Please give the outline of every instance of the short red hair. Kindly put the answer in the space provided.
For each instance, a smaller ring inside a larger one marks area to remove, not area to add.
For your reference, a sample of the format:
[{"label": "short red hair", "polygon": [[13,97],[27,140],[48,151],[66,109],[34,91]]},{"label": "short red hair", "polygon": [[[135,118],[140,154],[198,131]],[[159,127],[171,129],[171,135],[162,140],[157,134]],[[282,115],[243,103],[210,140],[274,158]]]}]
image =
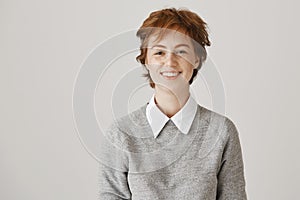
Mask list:
[{"label": "short red hair", "polygon": [[[136,59],[138,61],[145,67],[145,63],[147,51],[147,45],[149,37],[160,27],[160,37],[164,35],[162,30],[170,29],[177,30],[188,36],[194,40],[193,42],[196,54],[199,56],[200,60],[199,65],[194,71],[189,84],[193,82],[194,77],[196,76],[207,56],[206,47],[211,45],[208,36],[207,25],[197,14],[190,11],[186,9],[181,9],[169,8],[152,12],[147,19],[145,19],[142,25],[139,29],[136,34],[140,39],[141,43],[140,50],[140,55],[137,56]],[[143,75],[148,78],[151,86],[153,89],[155,85],[150,76],[149,72]]]}]

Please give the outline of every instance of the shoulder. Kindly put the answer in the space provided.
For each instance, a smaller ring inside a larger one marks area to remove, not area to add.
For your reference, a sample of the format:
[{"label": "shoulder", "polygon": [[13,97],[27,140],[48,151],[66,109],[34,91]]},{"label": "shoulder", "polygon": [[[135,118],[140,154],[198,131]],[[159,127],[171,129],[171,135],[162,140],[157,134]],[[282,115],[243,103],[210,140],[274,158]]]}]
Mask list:
[{"label": "shoulder", "polygon": [[224,115],[211,110],[199,105],[200,111],[198,116],[198,119],[202,125],[201,131],[202,133],[202,144],[201,142],[204,157],[211,152],[215,152],[223,154],[225,152],[235,152],[232,154],[239,152],[241,148],[240,145],[239,134],[237,129],[233,121],[228,117]]},{"label": "shoulder", "polygon": [[108,137],[118,143],[123,143],[123,142],[134,134],[138,132],[140,133],[143,128],[147,127],[148,124],[146,116],[146,105],[144,105],[139,108],[121,117],[114,119],[109,128],[107,132]]},{"label": "shoulder", "polygon": [[233,134],[238,134],[237,129],[234,123],[229,117],[211,110],[202,106],[198,104],[199,113],[198,117],[200,121],[205,121],[205,125],[210,129],[212,129],[221,134],[226,138]]}]

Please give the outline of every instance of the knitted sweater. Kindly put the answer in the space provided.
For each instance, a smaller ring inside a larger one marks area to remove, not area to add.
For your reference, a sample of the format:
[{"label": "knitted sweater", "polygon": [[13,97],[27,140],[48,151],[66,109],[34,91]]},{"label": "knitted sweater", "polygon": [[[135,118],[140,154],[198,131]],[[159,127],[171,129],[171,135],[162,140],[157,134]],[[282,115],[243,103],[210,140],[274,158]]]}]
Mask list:
[{"label": "knitted sweater", "polygon": [[187,135],[181,133],[170,119],[157,138],[154,138],[149,124],[146,117],[146,104],[137,110],[117,120],[111,126],[107,133],[107,138],[111,144],[121,150],[117,153],[108,149],[104,150],[106,156],[112,161],[118,164],[119,168],[109,164],[99,163],[99,179],[100,187],[99,196],[101,200],[121,199],[144,200],[172,200],[176,199],[183,200],[243,200],[247,199],[245,188],[244,170],[242,157],[242,153],[237,129],[231,120],[226,117],[198,105],[196,115],[189,132]]}]

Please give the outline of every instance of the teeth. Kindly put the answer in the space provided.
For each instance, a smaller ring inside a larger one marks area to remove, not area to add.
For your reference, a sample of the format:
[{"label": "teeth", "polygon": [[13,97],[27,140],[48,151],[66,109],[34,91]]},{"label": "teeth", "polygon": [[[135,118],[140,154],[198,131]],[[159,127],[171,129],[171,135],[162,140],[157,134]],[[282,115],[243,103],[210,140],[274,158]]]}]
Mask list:
[{"label": "teeth", "polygon": [[178,72],[163,72],[162,74],[163,76],[174,77],[178,75]]}]

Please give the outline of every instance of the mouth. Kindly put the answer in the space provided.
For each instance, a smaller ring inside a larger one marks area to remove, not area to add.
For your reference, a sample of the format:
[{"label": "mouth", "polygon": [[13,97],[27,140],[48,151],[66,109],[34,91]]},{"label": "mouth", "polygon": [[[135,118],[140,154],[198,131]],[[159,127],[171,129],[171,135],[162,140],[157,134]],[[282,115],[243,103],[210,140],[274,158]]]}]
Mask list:
[{"label": "mouth", "polygon": [[182,72],[178,71],[164,71],[159,73],[165,78],[169,80],[172,80],[177,78]]}]

